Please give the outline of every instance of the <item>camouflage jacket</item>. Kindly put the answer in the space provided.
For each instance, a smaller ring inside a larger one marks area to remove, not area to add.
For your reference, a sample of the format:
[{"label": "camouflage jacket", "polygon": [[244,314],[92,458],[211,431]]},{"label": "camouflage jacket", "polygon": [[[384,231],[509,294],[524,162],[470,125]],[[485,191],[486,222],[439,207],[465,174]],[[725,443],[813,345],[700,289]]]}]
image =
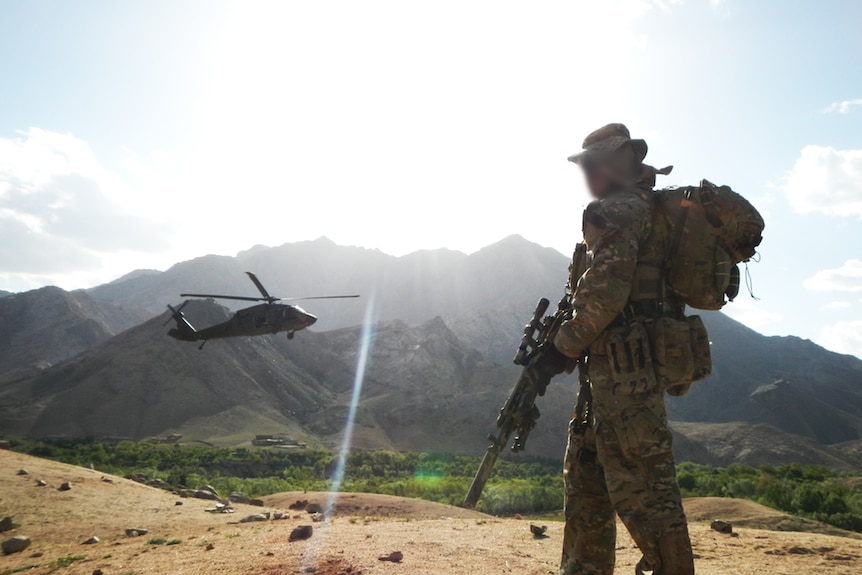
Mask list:
[{"label": "camouflage jacket", "polygon": [[617,192],[589,204],[583,213],[583,226],[584,240],[593,257],[590,267],[577,282],[573,300],[574,310],[573,318],[562,325],[554,341],[555,346],[568,357],[578,357],[620,314],[630,299],[654,298],[658,290],[658,251],[652,241],[653,215],[653,202],[648,188],[635,187]]}]

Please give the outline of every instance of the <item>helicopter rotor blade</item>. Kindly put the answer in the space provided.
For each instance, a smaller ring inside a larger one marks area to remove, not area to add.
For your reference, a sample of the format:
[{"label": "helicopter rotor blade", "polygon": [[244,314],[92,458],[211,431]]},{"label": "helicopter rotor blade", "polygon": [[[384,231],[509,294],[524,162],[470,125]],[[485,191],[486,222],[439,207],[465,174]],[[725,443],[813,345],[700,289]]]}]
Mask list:
[{"label": "helicopter rotor blade", "polygon": [[310,296],[304,297],[284,298],[279,301],[294,301],[311,300],[332,299],[336,299],[359,298],[361,295],[335,295],[333,296]]},{"label": "helicopter rotor blade", "polygon": [[262,295],[264,300],[271,302],[281,299],[271,296],[254,273],[250,272],[246,272],[246,273]]},{"label": "helicopter rotor blade", "polygon": [[243,301],[269,301],[265,298],[257,297],[233,296],[227,295],[205,294],[181,294],[181,297],[213,298],[214,299],[227,299]]}]

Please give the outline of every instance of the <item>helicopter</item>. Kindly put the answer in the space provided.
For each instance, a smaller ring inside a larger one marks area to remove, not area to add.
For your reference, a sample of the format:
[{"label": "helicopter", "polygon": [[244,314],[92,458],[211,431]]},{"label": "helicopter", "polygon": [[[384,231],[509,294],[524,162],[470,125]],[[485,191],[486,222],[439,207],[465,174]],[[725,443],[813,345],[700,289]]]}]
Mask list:
[{"label": "helicopter", "polygon": [[208,340],[241,336],[255,336],[287,332],[287,339],[293,339],[295,333],[312,325],[317,321],[317,317],[295,305],[276,303],[282,301],[297,301],[301,300],[358,298],[358,295],[317,296],[285,299],[271,296],[254,273],[246,272],[260,293],[262,297],[183,293],[179,297],[226,299],[245,301],[265,302],[238,311],[229,319],[222,323],[198,330],[186,319],[181,310],[190,302],[187,300],[177,307],[167,305],[172,315],[165,323],[176,321],[176,327],[169,330],[168,335],[182,341],[202,341],[199,347],[201,351]]}]

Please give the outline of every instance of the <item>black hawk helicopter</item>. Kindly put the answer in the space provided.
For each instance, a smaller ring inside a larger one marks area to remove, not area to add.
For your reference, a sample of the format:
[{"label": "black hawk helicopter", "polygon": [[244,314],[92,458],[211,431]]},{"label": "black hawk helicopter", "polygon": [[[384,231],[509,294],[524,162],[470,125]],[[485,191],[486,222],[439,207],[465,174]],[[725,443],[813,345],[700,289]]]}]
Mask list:
[{"label": "black hawk helicopter", "polygon": [[261,297],[254,297],[207,294],[181,294],[182,297],[226,299],[245,301],[259,301],[263,303],[237,311],[231,318],[222,323],[199,330],[195,329],[181,311],[187,305],[188,300],[176,308],[168,305],[172,315],[165,323],[174,320],[178,326],[169,330],[168,335],[182,341],[202,341],[198,349],[202,349],[208,340],[213,339],[242,336],[254,336],[287,332],[288,339],[293,339],[295,333],[312,325],[317,321],[317,317],[308,313],[297,305],[275,303],[281,301],[292,301],[322,299],[359,298],[359,295],[320,296],[282,299],[269,294],[254,273],[246,272],[261,294]]}]

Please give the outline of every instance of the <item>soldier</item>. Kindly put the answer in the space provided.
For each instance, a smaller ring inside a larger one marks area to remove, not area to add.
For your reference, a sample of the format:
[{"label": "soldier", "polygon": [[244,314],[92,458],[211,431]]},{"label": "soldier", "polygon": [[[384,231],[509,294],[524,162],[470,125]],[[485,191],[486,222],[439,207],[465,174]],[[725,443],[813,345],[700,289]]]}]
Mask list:
[{"label": "soldier", "polygon": [[591,393],[591,418],[586,427],[572,421],[564,469],[566,489],[565,513],[566,523],[560,575],[613,575],[616,538],[615,511],[644,555],[635,572],[651,571],[656,575],[693,575],[693,556],[674,465],[664,399],[665,390],[659,387],[650,352],[650,322],[661,315],[682,315],[685,307],[665,298],[660,271],[664,250],[662,240],[653,233],[654,210],[651,195],[656,173],[668,173],[670,168],[658,170],[642,164],[648,148],[644,140],[632,139],[624,124],[610,124],[586,136],[582,151],[568,159],[580,165],[593,200],[583,213],[583,235],[593,259],[589,268],[581,278],[572,278],[574,315],[561,326],[550,351],[552,371],[558,373],[587,351],[588,389],[582,386],[581,393]]}]

